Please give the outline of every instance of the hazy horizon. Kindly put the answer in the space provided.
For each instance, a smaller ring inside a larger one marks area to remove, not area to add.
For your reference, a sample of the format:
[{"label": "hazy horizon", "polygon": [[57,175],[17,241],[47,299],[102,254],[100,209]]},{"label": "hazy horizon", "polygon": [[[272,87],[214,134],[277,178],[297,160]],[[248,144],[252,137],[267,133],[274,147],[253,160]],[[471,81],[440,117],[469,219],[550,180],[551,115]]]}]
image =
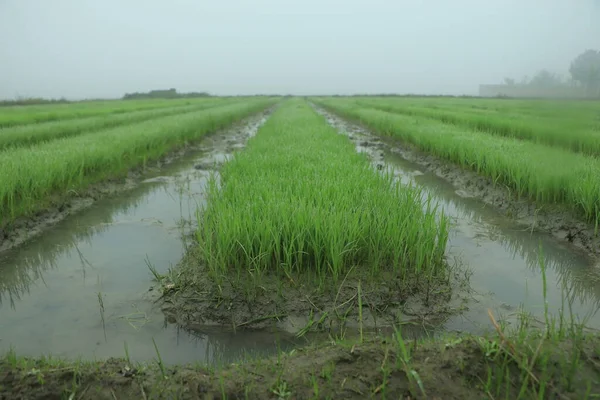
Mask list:
[{"label": "hazy horizon", "polygon": [[600,0],[582,0],[576,3],[563,0],[547,0],[543,7],[534,0],[442,1],[332,0],[328,2],[309,0],[294,5],[272,0],[207,2],[203,0],[121,0],[92,1],[88,0],[0,0],[0,98],[35,97],[79,99],[88,98],[117,98],[128,92],[175,88],[180,92],[207,91],[214,95],[253,94],[342,94],[367,93],[476,94],[481,83],[500,83],[506,76],[519,80],[544,68],[567,76],[571,60],[588,48],[600,49]]}]

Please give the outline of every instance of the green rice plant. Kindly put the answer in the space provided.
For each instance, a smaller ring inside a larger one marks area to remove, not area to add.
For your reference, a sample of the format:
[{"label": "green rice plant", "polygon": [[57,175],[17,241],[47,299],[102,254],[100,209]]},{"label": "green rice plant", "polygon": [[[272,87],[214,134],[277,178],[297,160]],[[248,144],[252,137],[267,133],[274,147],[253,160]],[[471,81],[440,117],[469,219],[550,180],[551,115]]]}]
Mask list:
[{"label": "green rice plant", "polygon": [[0,128],[5,128],[13,126],[61,120],[81,118],[104,115],[112,115],[122,113],[171,107],[182,105],[191,105],[208,101],[202,97],[201,99],[171,99],[123,101],[122,100],[94,101],[49,105],[0,107]]},{"label": "green rice plant", "polygon": [[591,222],[598,222],[600,215],[600,161],[594,158],[560,149],[520,140],[489,135],[483,132],[471,131],[429,119],[364,108],[350,104],[346,101],[325,99],[316,101],[341,115],[361,122],[380,134],[391,136],[415,146],[421,150],[443,158],[488,177],[496,183],[505,185],[513,189],[517,196],[524,196],[541,203],[552,204],[558,203],[570,207]]},{"label": "green rice plant", "polygon": [[444,111],[464,112],[475,115],[502,116],[510,118],[527,117],[532,121],[548,119],[552,119],[557,122],[563,121],[581,128],[597,125],[598,121],[598,101],[587,100],[583,101],[564,100],[524,99],[462,98],[433,97],[356,97],[352,99],[360,102],[369,101],[399,106],[422,108]]},{"label": "green rice plant", "polygon": [[232,104],[240,100],[211,99],[189,105],[129,112],[116,114],[107,114],[85,118],[60,120],[36,124],[21,125],[9,128],[0,129],[0,150],[13,147],[28,146],[45,141],[74,136],[84,133],[100,131],[106,129],[132,124],[174,115],[181,115],[221,105]]},{"label": "green rice plant", "polygon": [[397,358],[396,359],[397,369],[403,371],[411,384],[412,385],[416,384],[424,398],[426,398],[425,390],[421,378],[416,370],[411,365],[411,349],[406,344],[399,328],[395,327],[393,338],[396,345]]},{"label": "green rice plant", "polygon": [[181,115],[176,115],[129,126],[85,134],[76,137],[59,139],[27,148],[19,148],[6,152],[0,153],[0,227],[6,226],[17,217],[46,208],[52,198],[67,196],[70,192],[78,191],[92,183],[124,174],[131,168],[144,165],[150,160],[158,158],[174,148],[234,122],[274,104],[273,99],[256,99]]},{"label": "green rice plant", "polygon": [[153,336],[152,340],[157,357],[157,364],[160,369],[163,379],[167,379],[167,373],[165,365],[160,354],[160,352]]},{"label": "green rice plant", "polygon": [[[593,123],[594,115],[587,115],[586,121],[568,115],[559,119],[548,117],[541,118],[529,115],[510,113],[476,113],[472,111],[450,107],[446,109],[420,107],[402,102],[373,100],[360,100],[355,103],[360,106],[417,117],[425,117],[434,119],[461,127],[477,130],[495,135],[511,137],[562,148],[576,152],[592,155],[600,155],[600,130]],[[555,114],[563,115],[562,110],[557,109]]]},{"label": "green rice plant", "polygon": [[206,205],[197,212],[198,223],[197,238],[201,255],[215,280],[231,276],[248,281],[250,277],[273,273],[286,277],[298,274],[315,279],[319,289],[336,282],[356,265],[361,274],[377,275],[379,271],[395,272],[402,282],[421,276],[424,281],[447,271],[444,256],[447,237],[446,216],[437,216],[435,205],[423,201],[419,189],[394,182],[392,174],[381,174],[371,167],[367,157],[356,152],[351,142],[328,125],[325,120],[301,100],[291,100],[284,104],[263,126],[255,137],[250,139],[246,150],[239,153],[221,168],[220,179],[214,174],[207,184]]}]

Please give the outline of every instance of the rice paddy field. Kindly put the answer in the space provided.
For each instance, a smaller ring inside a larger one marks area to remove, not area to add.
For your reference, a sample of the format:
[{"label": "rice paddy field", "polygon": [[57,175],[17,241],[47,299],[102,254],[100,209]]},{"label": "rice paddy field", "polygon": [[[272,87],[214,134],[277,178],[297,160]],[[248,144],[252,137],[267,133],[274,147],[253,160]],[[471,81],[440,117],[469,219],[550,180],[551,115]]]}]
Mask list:
[{"label": "rice paddy field", "polygon": [[504,184],[512,188],[517,196],[526,196],[541,203],[552,204],[561,203],[570,207],[585,219],[597,225],[600,214],[600,164],[597,158],[600,135],[600,116],[597,102],[581,103],[580,109],[568,104],[541,104],[539,111],[528,108],[521,110],[484,100],[477,108],[472,101],[459,102],[452,109],[452,102],[441,101],[443,108],[437,107],[434,102],[427,107],[412,106],[407,100],[339,100],[318,99],[319,104],[361,122],[383,135],[395,137],[416,147],[421,151],[433,154],[490,178],[497,184]]},{"label": "rice paddy field", "polygon": [[600,276],[598,226],[600,219],[600,102],[491,99],[391,97],[239,98],[115,101],[0,108],[0,352],[0,398],[131,399],[273,398],[278,399],[392,398],[397,399],[590,399],[600,398]]},{"label": "rice paddy field", "polygon": [[[7,227],[17,218],[44,209],[56,197],[66,196],[71,191],[77,191],[92,183],[111,177],[117,176],[160,156],[190,140],[229,124],[265,107],[270,100],[256,100],[244,101],[202,100],[191,106],[172,107],[169,103],[112,104],[86,105],[79,110],[69,110],[61,106],[49,106],[57,110],[38,112],[36,107],[30,114],[20,114],[22,108],[2,110],[1,119],[7,121],[12,117],[21,116],[19,126],[3,128],[0,132],[5,147],[0,160],[0,227]],[[151,114],[140,110],[152,109]],[[36,124],[37,121],[54,121]],[[81,116],[90,118],[74,119]],[[159,108],[161,104],[169,107]],[[140,118],[141,111],[144,118]]]}]

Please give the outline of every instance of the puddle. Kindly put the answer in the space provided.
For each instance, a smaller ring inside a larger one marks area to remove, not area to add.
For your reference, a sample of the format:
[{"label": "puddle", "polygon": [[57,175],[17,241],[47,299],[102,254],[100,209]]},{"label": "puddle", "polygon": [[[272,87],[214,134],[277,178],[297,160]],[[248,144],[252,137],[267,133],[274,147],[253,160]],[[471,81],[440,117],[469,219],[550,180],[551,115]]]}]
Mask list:
[{"label": "puddle", "polygon": [[329,123],[350,137],[356,145],[357,151],[367,153],[377,168],[391,168],[396,178],[406,183],[411,182],[422,188],[426,196],[430,195],[452,221],[447,253],[450,261],[458,263],[472,272],[470,282],[473,292],[464,313],[447,321],[441,329],[477,333],[490,329],[491,324],[486,310],[492,309],[496,317],[509,323],[516,321],[519,309],[523,309],[542,321],[544,316],[543,278],[540,266],[542,261],[546,271],[548,309],[550,314],[557,315],[562,308],[568,318],[570,308],[566,297],[571,297],[572,312],[581,320],[588,319],[587,326],[600,330],[600,313],[596,314],[600,303],[600,273],[592,260],[577,248],[544,233],[532,232],[499,213],[478,199],[467,196],[448,182],[419,166],[404,159],[380,139],[361,128],[323,111],[319,111],[326,117]]},{"label": "puddle", "polygon": [[[239,149],[267,118],[262,116],[250,120],[248,125],[205,138],[201,144],[199,153],[179,160],[161,170],[160,175],[151,176],[137,187],[115,197],[98,201],[88,209],[70,217],[24,245],[0,254],[0,351],[4,352],[13,347],[19,355],[38,356],[43,353],[72,358],[82,357],[88,359],[125,356],[125,345],[133,361],[148,361],[157,358],[153,338],[165,364],[195,362],[216,363],[236,360],[246,355],[272,353],[279,347],[284,350],[296,345],[292,337],[281,334],[245,332],[241,334],[220,331],[186,332],[167,322],[158,305],[153,304],[155,294],[147,289],[153,284],[147,261],[161,272],[180,261],[184,250],[181,236],[186,230],[181,220],[194,220],[196,208],[203,202],[203,188],[213,166],[226,161],[235,149]],[[102,296],[104,327],[98,293]]]}]

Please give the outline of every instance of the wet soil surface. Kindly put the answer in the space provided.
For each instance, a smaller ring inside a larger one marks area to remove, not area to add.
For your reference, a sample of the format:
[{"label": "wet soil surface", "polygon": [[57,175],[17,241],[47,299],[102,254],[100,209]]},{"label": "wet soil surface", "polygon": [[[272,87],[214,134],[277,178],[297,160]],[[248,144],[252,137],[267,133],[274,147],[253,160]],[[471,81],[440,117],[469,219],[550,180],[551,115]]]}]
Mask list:
[{"label": "wet soil surface", "polygon": [[[506,187],[497,185],[490,179],[439,158],[433,155],[424,153],[409,145],[390,138],[378,137],[377,141],[364,141],[363,147],[368,148],[383,142],[394,152],[406,160],[419,165],[441,177],[455,186],[458,194],[466,198],[474,197],[497,209],[508,217],[534,231],[546,232],[559,239],[567,242],[585,251],[596,258],[600,257],[600,236],[595,234],[595,227],[578,217],[561,205],[538,204],[528,199],[519,199]],[[347,121],[323,109],[318,109],[320,113],[325,116],[329,123],[339,129],[345,129],[349,131],[356,131],[371,135],[370,131],[356,123]]]},{"label": "wet soil surface", "polygon": [[304,276],[265,275],[259,283],[251,283],[249,279],[230,277],[219,284],[211,278],[192,242],[187,255],[176,269],[162,280],[160,289],[163,293],[163,310],[169,321],[198,332],[214,329],[242,330],[251,329],[271,329],[301,336],[310,332],[324,332],[335,337],[344,337],[355,334],[361,328],[372,331],[387,331],[400,324],[406,326],[406,331],[418,336],[440,325],[451,316],[461,311],[464,300],[460,290],[463,283],[457,274],[428,282],[412,282],[401,285],[397,276],[383,274],[377,278],[351,273],[338,285],[319,289],[311,284],[311,279]]},{"label": "wet soil surface", "polygon": [[[29,216],[20,218],[7,225],[0,223],[0,253],[20,245],[43,232],[69,216],[89,207],[98,200],[130,190],[142,182],[144,178],[161,170],[161,168],[191,153],[199,151],[200,147],[197,143],[184,143],[178,148],[156,161],[145,166],[132,169],[123,177],[109,179],[99,183],[89,185],[86,189],[78,192],[70,191],[64,195],[56,196],[48,200],[48,208]],[[259,116],[255,115],[238,122],[233,125],[218,132],[201,137],[199,141],[208,136],[225,132],[248,125],[249,121],[255,120],[261,116],[269,116],[274,109],[264,110]]]},{"label": "wet soil surface", "polygon": [[[559,366],[568,343],[553,348],[539,347],[546,361],[533,363],[524,374],[516,360],[505,356],[502,351],[492,358],[486,348],[491,342],[487,339],[471,337],[453,341],[429,342],[404,341],[410,357],[391,339],[369,339],[362,343],[328,343],[280,354],[275,358],[233,364],[217,371],[199,367],[187,366],[160,368],[156,365],[133,365],[124,359],[109,359],[103,362],[75,364],[52,364],[42,360],[0,360],[0,399],[176,399],[361,399],[370,398],[462,400],[490,398],[539,398],[531,394],[540,391],[538,381],[542,377],[545,385],[543,399],[581,399],[600,391],[600,348],[597,341],[586,342],[579,350],[582,357],[574,376],[570,382],[566,379]],[[489,379],[489,372],[494,372],[493,379]],[[524,386],[527,392],[520,393]]]}]

